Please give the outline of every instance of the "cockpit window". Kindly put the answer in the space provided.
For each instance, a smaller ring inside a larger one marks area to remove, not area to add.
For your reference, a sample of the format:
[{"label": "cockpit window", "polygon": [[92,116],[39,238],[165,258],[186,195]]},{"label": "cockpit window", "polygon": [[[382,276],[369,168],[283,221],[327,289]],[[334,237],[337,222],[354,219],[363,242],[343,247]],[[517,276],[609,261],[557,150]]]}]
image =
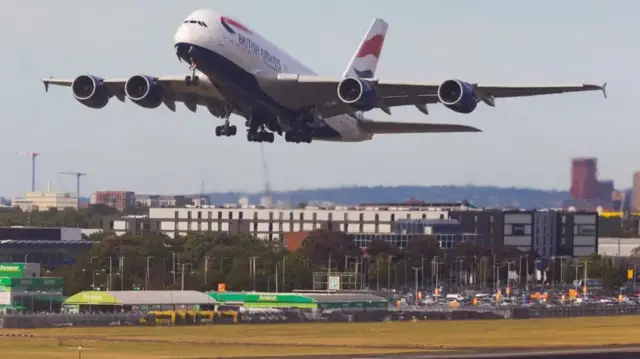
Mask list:
[{"label": "cockpit window", "polygon": [[183,23],[187,24],[185,23],[197,24],[204,27],[208,27],[205,22],[194,20],[185,20]]}]

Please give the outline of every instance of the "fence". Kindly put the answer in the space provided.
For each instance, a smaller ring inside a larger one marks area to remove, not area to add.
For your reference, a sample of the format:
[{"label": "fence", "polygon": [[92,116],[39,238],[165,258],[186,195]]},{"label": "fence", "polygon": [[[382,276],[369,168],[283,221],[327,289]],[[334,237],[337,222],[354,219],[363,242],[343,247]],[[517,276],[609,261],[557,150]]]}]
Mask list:
[{"label": "fence", "polygon": [[74,326],[105,326],[128,325],[138,324],[143,315],[139,313],[95,314],[67,314],[53,313],[51,314],[46,313],[42,314],[28,314],[0,315],[0,328],[44,328]]},{"label": "fence", "polygon": [[[273,310],[240,313],[239,322],[249,324],[257,323],[336,322],[366,322],[416,320],[452,320],[523,319],[537,318],[611,316],[640,315],[640,305],[619,306],[615,305],[584,305],[580,306],[554,307],[464,307],[458,308],[436,307],[415,307],[393,308],[387,310],[371,309],[330,310],[320,313],[299,312],[294,310],[283,311]],[[102,326],[141,325],[144,314],[140,313],[116,313],[112,314],[26,314],[0,315],[0,328],[44,328],[74,326]]]}]

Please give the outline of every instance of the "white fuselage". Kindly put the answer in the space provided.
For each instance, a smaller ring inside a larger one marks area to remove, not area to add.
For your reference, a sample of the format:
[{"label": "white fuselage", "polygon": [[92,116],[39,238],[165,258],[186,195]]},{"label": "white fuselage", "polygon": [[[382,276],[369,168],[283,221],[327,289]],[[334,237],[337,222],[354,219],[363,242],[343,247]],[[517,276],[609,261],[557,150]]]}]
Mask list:
[{"label": "white fuselage", "polygon": [[[316,75],[313,71],[273,44],[258,34],[239,23],[212,10],[197,10],[189,15],[179,27],[174,37],[175,45],[185,45],[194,47],[203,53],[202,57],[212,71],[208,71],[198,64],[198,70],[205,75],[214,83],[229,85],[235,87],[252,98],[248,101],[256,101],[267,107],[278,106],[268,92],[256,85],[255,75],[274,76],[280,73],[291,73],[305,75]],[[372,138],[372,134],[362,129],[358,123],[358,119],[362,118],[362,113],[357,112],[355,118],[350,115],[341,115],[323,119],[331,130],[329,132],[337,135],[316,138],[322,140],[355,142],[368,140]]]}]

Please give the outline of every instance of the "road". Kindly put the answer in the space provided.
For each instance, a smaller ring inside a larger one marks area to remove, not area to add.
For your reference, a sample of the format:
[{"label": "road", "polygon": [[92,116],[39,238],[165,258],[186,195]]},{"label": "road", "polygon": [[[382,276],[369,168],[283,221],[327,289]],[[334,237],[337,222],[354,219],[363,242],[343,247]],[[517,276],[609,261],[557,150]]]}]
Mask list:
[{"label": "road", "polygon": [[308,356],[269,357],[269,359],[379,359],[495,359],[579,359],[640,359],[640,347],[622,347],[618,348],[566,349],[541,350],[527,351],[496,351],[490,352],[486,351],[449,354],[434,353],[434,352],[370,355],[342,355]]}]

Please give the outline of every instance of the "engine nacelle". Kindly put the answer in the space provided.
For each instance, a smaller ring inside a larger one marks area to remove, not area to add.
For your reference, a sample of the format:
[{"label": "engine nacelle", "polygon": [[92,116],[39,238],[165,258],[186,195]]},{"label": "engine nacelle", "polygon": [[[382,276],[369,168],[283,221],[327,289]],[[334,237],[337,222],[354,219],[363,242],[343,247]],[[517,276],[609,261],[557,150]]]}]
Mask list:
[{"label": "engine nacelle", "polygon": [[134,75],[127,80],[125,84],[125,94],[131,101],[144,108],[157,108],[162,104],[164,97],[164,87],[159,83],[156,78],[144,75]]},{"label": "engine nacelle", "polygon": [[478,101],[472,86],[465,82],[458,80],[446,80],[438,87],[438,97],[440,102],[450,109],[459,113],[468,114],[474,111],[477,107]]},{"label": "engine nacelle", "polygon": [[362,79],[351,77],[349,77],[342,80],[339,84],[337,90],[339,99],[357,110],[364,111],[369,111],[375,108],[377,103],[377,95],[375,89],[371,83]]},{"label": "engine nacelle", "polygon": [[105,107],[108,103],[111,95],[107,88],[104,85],[103,79],[90,75],[82,75],[75,78],[71,85],[72,91],[74,98],[84,105],[91,108],[98,109]]}]

